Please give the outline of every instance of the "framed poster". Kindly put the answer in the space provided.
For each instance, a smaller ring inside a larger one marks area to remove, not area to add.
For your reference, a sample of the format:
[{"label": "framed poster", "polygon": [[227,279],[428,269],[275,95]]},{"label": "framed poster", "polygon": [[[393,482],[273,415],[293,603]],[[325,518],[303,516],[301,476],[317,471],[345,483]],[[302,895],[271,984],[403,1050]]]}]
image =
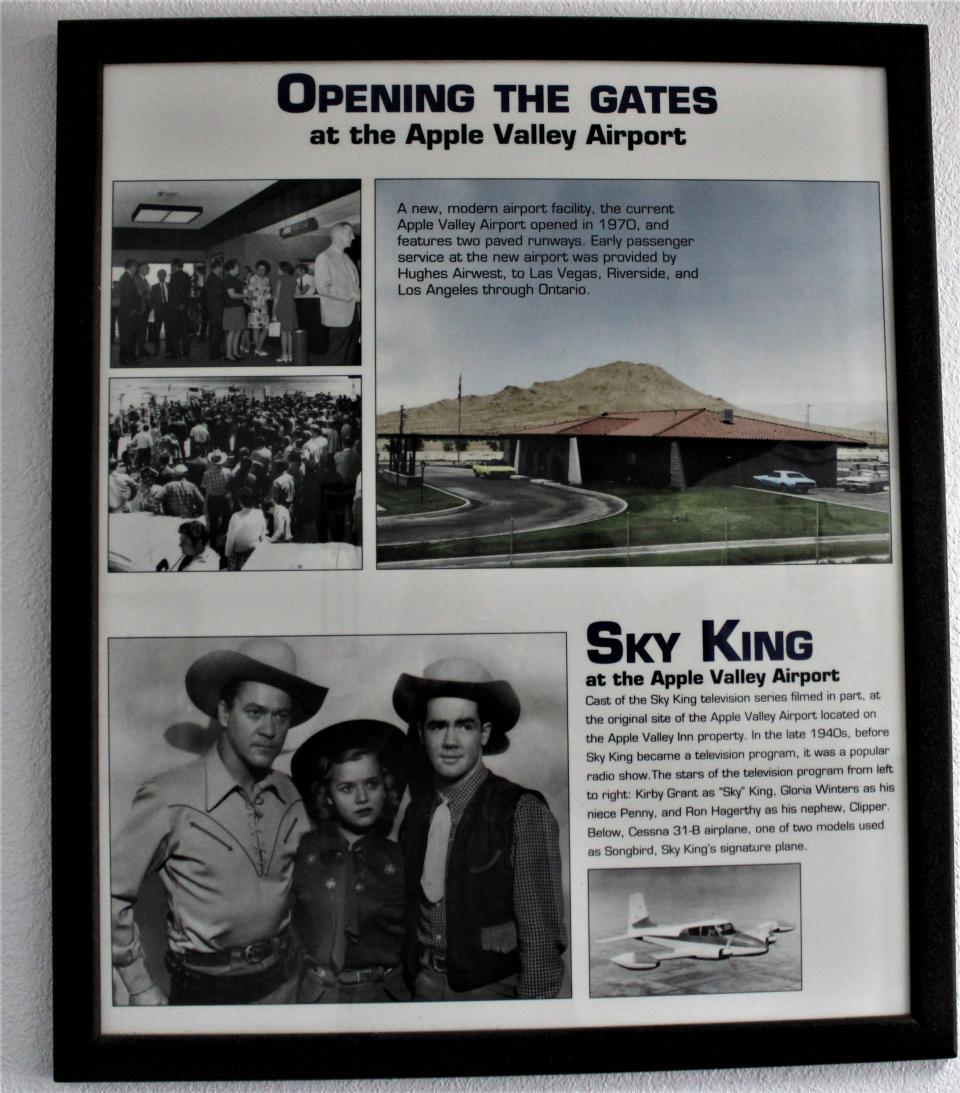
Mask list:
[{"label": "framed poster", "polygon": [[942,470],[925,31],[916,27],[599,19],[297,20],[61,24],[58,254],[57,371],[56,458],[88,452],[89,492],[57,484],[55,589],[74,603],[78,573],[92,608],[88,642],[61,608],[54,631],[56,1068],[60,1079],[384,1076],[750,1065],[952,1055],[955,1032]]}]

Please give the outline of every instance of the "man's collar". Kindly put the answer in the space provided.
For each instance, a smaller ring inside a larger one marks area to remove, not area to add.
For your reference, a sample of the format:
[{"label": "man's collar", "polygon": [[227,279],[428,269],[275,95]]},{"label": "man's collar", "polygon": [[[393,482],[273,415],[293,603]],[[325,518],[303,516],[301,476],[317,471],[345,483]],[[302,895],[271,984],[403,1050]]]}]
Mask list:
[{"label": "man's collar", "polygon": [[[213,746],[206,754],[204,758],[205,784],[205,807],[207,812],[213,811],[232,792],[237,791],[243,794],[244,790],[228,770],[220,757],[217,746]],[[282,785],[272,769],[258,784],[259,790],[270,789],[282,803],[286,803]]]},{"label": "man's collar", "polygon": [[464,779],[451,786],[437,786],[437,793],[448,802],[452,814],[461,815],[469,802],[489,775],[489,771],[481,760],[473,772]]}]

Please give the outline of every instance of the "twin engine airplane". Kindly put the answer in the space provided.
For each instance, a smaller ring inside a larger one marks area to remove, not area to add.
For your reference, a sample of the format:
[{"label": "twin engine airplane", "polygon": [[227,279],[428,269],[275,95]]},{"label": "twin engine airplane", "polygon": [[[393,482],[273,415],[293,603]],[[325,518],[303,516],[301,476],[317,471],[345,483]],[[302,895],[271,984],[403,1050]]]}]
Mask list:
[{"label": "twin engine airplane", "polygon": [[737,930],[732,923],[721,918],[709,919],[689,923],[657,925],[649,919],[643,893],[635,893],[629,897],[627,933],[599,940],[601,943],[623,940],[639,940],[664,950],[654,953],[628,951],[611,958],[610,962],[630,971],[655,969],[662,961],[684,958],[720,960],[732,957],[761,955],[767,953],[777,934],[794,930],[793,924],[768,921],[748,929]]}]

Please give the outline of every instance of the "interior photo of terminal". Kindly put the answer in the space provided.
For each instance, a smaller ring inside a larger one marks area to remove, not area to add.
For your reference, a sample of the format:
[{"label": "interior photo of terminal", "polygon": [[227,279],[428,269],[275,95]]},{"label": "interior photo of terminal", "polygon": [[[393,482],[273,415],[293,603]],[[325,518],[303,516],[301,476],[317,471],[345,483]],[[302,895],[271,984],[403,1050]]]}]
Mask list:
[{"label": "interior photo of terminal", "polygon": [[244,362],[259,366],[354,366],[360,363],[361,192],[359,180],[257,180],[119,181],[113,186],[111,281],[109,333],[110,362],[113,367],[214,366]]}]

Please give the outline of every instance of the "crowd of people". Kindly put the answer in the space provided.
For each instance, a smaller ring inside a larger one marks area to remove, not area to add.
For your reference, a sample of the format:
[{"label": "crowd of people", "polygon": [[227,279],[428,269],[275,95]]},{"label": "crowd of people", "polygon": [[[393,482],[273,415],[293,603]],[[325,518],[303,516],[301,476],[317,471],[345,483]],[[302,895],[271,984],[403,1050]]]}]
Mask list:
[{"label": "crowd of people", "polygon": [[181,556],[170,568],[177,570],[240,570],[260,542],[343,542],[361,545],[360,397],[319,393],[285,393],[256,398],[233,391],[219,398],[209,392],[195,400],[149,400],[109,416],[109,472],[107,491],[109,513],[143,512],[182,518],[179,530]]},{"label": "crowd of people", "polygon": [[192,275],[185,272],[182,258],[172,260],[169,281],[165,267],[158,270],[156,283],[150,284],[150,263],[131,258],[124,263],[124,273],[113,283],[111,296],[112,332],[119,342],[118,365],[124,367],[136,366],[143,357],[158,356],[163,340],[166,360],[190,360],[191,341],[207,341],[207,359],[233,363],[249,358],[273,358],[264,345],[269,334],[279,338],[280,352],[276,363],[293,363],[293,333],[298,323],[295,298],[317,296],[328,343],[323,362],[326,367],[353,364],[359,338],[359,272],[346,250],[355,239],[351,225],[345,221],[332,226],[330,245],[318,255],[311,276],[305,263],[278,262],[275,270],[265,258],[252,267],[232,258],[213,257],[208,272],[204,263],[195,264]]}]

